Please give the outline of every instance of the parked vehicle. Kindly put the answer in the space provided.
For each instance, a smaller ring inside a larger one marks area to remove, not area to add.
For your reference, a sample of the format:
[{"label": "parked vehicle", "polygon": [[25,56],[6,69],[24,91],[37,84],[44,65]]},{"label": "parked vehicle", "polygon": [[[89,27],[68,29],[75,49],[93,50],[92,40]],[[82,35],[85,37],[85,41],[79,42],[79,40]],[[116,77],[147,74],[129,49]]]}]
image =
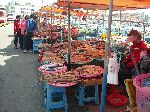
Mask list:
[{"label": "parked vehicle", "polygon": [[7,16],[7,21],[14,21],[15,19],[15,15],[12,13],[8,13]]},{"label": "parked vehicle", "polygon": [[4,8],[0,8],[0,23],[3,23],[7,22],[7,16],[6,9]]}]

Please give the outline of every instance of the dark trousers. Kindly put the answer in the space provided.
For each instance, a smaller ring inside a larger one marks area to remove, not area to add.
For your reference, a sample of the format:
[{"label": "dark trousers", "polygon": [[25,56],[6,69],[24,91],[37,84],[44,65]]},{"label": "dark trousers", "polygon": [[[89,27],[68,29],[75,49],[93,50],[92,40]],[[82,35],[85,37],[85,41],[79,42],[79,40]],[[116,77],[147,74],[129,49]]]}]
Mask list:
[{"label": "dark trousers", "polygon": [[14,44],[16,48],[19,40],[20,48],[23,48],[23,35],[21,35],[21,31],[18,31],[15,35]]},{"label": "dark trousers", "polygon": [[20,48],[23,49],[24,47],[24,35],[21,34],[19,38],[19,40]]},{"label": "dark trousers", "polygon": [[33,32],[28,32],[26,36],[24,38],[24,49],[27,50],[32,50],[33,48],[33,39],[32,41],[33,36]]}]

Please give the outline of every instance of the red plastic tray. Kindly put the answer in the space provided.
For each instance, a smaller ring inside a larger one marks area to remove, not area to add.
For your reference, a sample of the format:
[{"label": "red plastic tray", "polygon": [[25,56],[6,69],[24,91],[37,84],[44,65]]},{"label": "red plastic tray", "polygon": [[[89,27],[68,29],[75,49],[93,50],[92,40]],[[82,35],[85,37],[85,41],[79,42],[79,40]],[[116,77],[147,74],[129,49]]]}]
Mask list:
[{"label": "red plastic tray", "polygon": [[125,96],[118,94],[112,94],[107,97],[107,98],[111,105],[116,106],[121,106],[125,105],[128,101],[128,97],[127,99]]}]

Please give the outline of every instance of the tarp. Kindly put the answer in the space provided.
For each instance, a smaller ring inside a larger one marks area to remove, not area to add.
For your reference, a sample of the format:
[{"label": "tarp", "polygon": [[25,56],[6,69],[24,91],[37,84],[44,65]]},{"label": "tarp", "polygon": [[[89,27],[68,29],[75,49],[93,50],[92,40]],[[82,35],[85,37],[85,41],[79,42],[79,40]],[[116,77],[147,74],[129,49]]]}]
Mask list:
[{"label": "tarp", "polygon": [[[61,13],[65,12],[67,13],[67,10],[68,12],[67,8],[63,7],[65,8],[54,7],[48,6],[44,6],[42,7],[41,8],[39,12],[41,13],[44,12],[52,13],[50,12],[55,13],[63,14]],[[86,12],[74,10],[72,10],[74,9],[70,10],[70,14],[73,15],[91,15],[95,16],[99,15],[99,12],[96,10],[92,11],[88,11],[88,13]]]},{"label": "tarp", "polygon": [[[71,8],[78,8],[93,9],[98,9],[105,10],[109,8],[109,0],[70,0],[71,4]],[[145,2],[144,2],[141,0],[114,0],[114,2],[113,9],[116,10],[126,10],[131,9],[129,10],[144,8],[149,8],[150,6],[150,4],[149,0],[145,0]],[[67,0],[58,0],[57,5],[62,7],[66,7],[68,4],[67,5]]]}]

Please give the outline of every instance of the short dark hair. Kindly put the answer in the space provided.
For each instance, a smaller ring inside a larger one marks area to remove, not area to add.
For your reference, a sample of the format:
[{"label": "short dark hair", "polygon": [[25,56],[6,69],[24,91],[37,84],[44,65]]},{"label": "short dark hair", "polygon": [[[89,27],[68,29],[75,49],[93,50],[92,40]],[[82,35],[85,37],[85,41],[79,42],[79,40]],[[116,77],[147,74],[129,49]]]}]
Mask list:
[{"label": "short dark hair", "polygon": [[33,18],[34,16],[34,14],[32,14],[31,13],[30,18]]},{"label": "short dark hair", "polygon": [[150,48],[148,48],[147,53],[148,56],[150,56]]},{"label": "short dark hair", "polygon": [[25,20],[29,19],[29,15],[26,15],[25,18]]},{"label": "short dark hair", "polygon": [[20,14],[19,16],[18,14],[16,17],[17,20],[17,18],[21,18]]},{"label": "short dark hair", "polygon": [[142,35],[140,34],[141,35],[137,35],[137,37],[140,41],[142,39]]},{"label": "short dark hair", "polygon": [[32,14],[31,13],[30,18],[37,19],[37,15],[36,14]]}]

